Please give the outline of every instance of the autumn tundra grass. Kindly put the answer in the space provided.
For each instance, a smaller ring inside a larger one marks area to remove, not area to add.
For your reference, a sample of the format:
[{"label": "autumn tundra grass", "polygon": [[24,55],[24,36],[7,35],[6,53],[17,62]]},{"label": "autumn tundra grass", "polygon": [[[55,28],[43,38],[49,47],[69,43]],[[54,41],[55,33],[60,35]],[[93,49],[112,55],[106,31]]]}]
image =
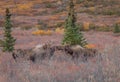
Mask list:
[{"label": "autumn tundra grass", "polygon": [[119,54],[120,52],[118,44],[110,44],[112,45],[107,45],[101,53],[100,55],[96,55],[95,57],[89,57],[87,61],[81,61],[81,59],[75,61],[70,58],[72,57],[68,55],[67,56],[65,52],[57,51],[54,54],[50,59],[46,57],[46,58],[42,60],[38,60],[35,62],[30,61],[23,58],[20,58],[15,61],[14,60],[11,55],[7,53],[3,55],[0,56],[0,60],[1,62],[0,66],[1,72],[0,70],[1,75],[0,76],[0,80],[4,82],[43,82],[119,82],[120,76],[120,66],[119,61],[120,63],[120,58]]},{"label": "autumn tundra grass", "polygon": [[[115,9],[109,10],[114,4],[118,9],[119,5],[112,0],[107,1],[103,0],[103,2],[92,0],[77,0],[77,5],[75,5],[73,0],[70,0],[69,4],[67,8],[68,8],[67,18],[65,17],[66,11],[64,8],[66,8],[66,3],[58,2],[53,0],[41,1],[35,7],[36,1],[29,2],[31,3],[26,3],[27,0],[22,4],[17,4],[16,2],[16,7],[18,7],[19,15],[15,15],[15,19],[12,19],[14,23],[10,20],[11,14],[8,7],[6,10],[5,23],[4,33],[2,28],[0,31],[0,38],[4,38],[0,42],[1,47],[0,48],[0,82],[120,82],[120,55],[119,57],[120,50],[120,38],[119,34],[120,30],[118,10],[112,11]],[[23,30],[17,21],[19,18],[23,25]],[[80,12],[85,12],[81,14],[74,14],[79,11],[79,5],[81,10]],[[15,24],[21,28],[11,28]],[[41,16],[31,17],[35,14],[43,15]],[[62,3],[62,6],[62,7],[57,8],[58,3],[60,7]],[[52,11],[55,9],[58,10],[53,13]],[[95,23],[99,22],[100,26]],[[110,19],[114,19],[111,21],[107,21]],[[99,32],[101,31],[108,31],[106,32]],[[65,22],[62,21],[66,18]],[[95,20],[98,18],[100,21]],[[66,2],[66,0],[63,0],[63,2]],[[20,16],[20,12],[23,16]],[[104,22],[108,22],[105,25]],[[39,12],[36,10],[38,8]],[[33,14],[29,12],[34,12]],[[108,15],[111,15],[111,18]],[[44,11],[44,7],[46,8]],[[13,12],[15,12],[14,10],[13,8]],[[45,16],[49,14],[49,16]],[[115,22],[115,26],[113,26],[114,24]],[[106,11],[104,10],[109,9]],[[63,27],[64,22],[65,24]],[[78,17],[75,16],[78,15]],[[108,16],[102,16],[106,15]],[[117,17],[112,16],[113,15]]]}]

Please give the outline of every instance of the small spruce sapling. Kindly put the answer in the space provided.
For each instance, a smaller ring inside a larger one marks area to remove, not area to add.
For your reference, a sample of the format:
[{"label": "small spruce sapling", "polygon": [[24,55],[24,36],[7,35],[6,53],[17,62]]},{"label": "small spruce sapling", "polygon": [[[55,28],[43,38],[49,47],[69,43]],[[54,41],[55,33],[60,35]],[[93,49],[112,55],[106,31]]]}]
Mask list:
[{"label": "small spruce sapling", "polygon": [[114,33],[120,33],[120,25],[119,24],[115,24],[114,31]]},{"label": "small spruce sapling", "polygon": [[83,36],[82,32],[80,31],[78,26],[76,24],[76,17],[74,9],[74,5],[73,0],[70,0],[69,5],[68,17],[67,18],[65,22],[65,32],[63,41],[63,45],[79,45],[83,47],[87,44],[87,43],[84,37]]},{"label": "small spruce sapling", "polygon": [[4,34],[3,47],[3,51],[7,52],[5,51],[10,52],[12,52],[14,49],[14,47],[16,39],[13,38],[11,34],[12,30],[10,29],[12,29],[11,18],[11,14],[9,10],[9,8],[6,8],[5,22],[4,30]]}]

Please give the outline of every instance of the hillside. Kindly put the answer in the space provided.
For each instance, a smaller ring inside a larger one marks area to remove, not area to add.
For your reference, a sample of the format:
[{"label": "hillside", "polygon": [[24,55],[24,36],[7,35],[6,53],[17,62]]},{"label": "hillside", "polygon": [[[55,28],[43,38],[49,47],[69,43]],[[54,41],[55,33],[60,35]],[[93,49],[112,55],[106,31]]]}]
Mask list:
[{"label": "hillside", "polygon": [[[5,0],[0,0],[0,82],[120,82],[120,0]],[[70,1],[69,5],[68,1]]]},{"label": "hillside", "polygon": [[[1,0],[0,3],[1,7],[0,8],[0,15],[1,20],[3,20],[4,12],[6,7],[8,7],[10,8],[13,15],[13,19],[14,27],[30,27],[30,26],[34,27],[40,22],[47,24],[48,27],[53,28],[58,27],[62,27],[62,23],[63,23],[65,19],[67,14],[66,12],[67,8],[67,4],[68,0],[27,0],[23,1],[19,0],[15,0],[11,1],[7,0]],[[119,14],[120,12],[119,7],[120,9],[120,0],[85,0],[76,0],[75,3],[76,8],[75,9],[77,13],[78,19],[78,24],[86,22],[93,24],[94,24],[101,27],[112,26],[117,22],[119,22],[120,20]]]}]

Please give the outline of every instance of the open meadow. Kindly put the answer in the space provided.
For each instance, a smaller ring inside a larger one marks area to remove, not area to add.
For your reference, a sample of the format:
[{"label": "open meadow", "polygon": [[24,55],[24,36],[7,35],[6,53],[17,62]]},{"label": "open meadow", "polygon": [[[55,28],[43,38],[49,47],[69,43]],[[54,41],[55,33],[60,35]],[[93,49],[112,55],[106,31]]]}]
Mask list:
[{"label": "open meadow", "polygon": [[[10,1],[8,0],[0,0],[0,6],[1,4],[0,11],[0,82],[120,82],[120,9],[120,0],[70,0],[74,2],[74,8],[72,4],[67,4],[69,0],[24,0],[25,1],[17,0]],[[13,52],[10,43],[11,36],[15,38],[14,43],[15,41]],[[83,45],[82,40],[84,41],[83,36],[87,42],[87,43]],[[63,45],[61,44],[65,38],[66,43]],[[9,19],[11,17],[11,23],[9,23]],[[7,52],[2,52],[4,48]],[[67,35],[70,37],[66,39]],[[10,15],[9,11],[13,14]],[[11,27],[12,23],[12,27],[10,30],[9,27]],[[78,35],[74,34],[78,32]],[[81,36],[79,38],[75,36]],[[6,49],[11,50],[10,52]],[[7,7],[9,10],[7,12]],[[76,9],[75,11],[71,9]],[[6,10],[6,14],[4,11]],[[69,29],[73,29],[72,31]]]}]

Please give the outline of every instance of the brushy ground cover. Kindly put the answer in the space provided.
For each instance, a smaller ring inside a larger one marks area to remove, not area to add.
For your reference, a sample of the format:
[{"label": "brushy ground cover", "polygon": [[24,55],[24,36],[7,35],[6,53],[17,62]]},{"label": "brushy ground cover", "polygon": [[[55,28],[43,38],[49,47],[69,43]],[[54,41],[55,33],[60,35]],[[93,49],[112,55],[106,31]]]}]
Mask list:
[{"label": "brushy ground cover", "polygon": [[[46,1],[40,0],[30,0],[22,1],[19,0],[15,1],[1,1],[0,4],[1,5],[0,12],[0,17],[1,21],[0,22],[0,26],[4,26],[1,24],[3,21],[4,15],[4,11],[6,7],[9,7],[13,16],[12,21],[13,19],[14,27],[20,27],[28,29],[37,25],[39,25],[38,22],[38,20],[42,21],[40,25],[43,26],[45,25],[46,28],[52,28],[59,27],[59,23],[63,22],[65,19],[67,14],[66,13],[67,10],[66,7],[69,0],[44,0]],[[92,0],[76,0],[75,8],[78,16],[78,24],[86,22],[92,24],[90,23],[95,24],[96,27],[102,27],[102,29],[97,29],[99,30],[108,31],[110,27],[110,31],[111,30],[111,26],[113,25],[120,20],[119,15],[120,9],[119,11],[120,5],[119,6],[120,2],[119,0],[96,0],[98,1]]]},{"label": "brushy ground cover", "polygon": [[[78,17],[78,24],[83,23],[84,30],[86,30],[86,31],[82,33],[86,36],[85,37],[90,44],[94,44],[101,54],[94,57],[88,58],[88,61],[83,61],[79,60],[75,61],[71,60],[71,57],[67,55],[63,52],[56,51],[54,56],[50,59],[46,59],[35,62],[30,61],[23,58],[17,60],[17,62],[13,59],[11,53],[4,53],[0,51],[0,82],[119,82],[120,80],[120,55],[119,57],[120,49],[120,37],[118,36],[113,36],[115,35],[111,32],[97,32],[97,30],[107,31],[113,29],[112,27],[116,22],[120,24],[119,10],[120,6],[119,5],[119,0],[98,0],[83,0],[77,0],[76,5],[76,10]],[[66,17],[66,7],[65,3],[68,0],[63,0],[64,2],[64,3],[54,0],[34,0],[21,2],[20,0],[17,0],[16,5],[10,5],[16,3],[9,1],[3,2],[5,1],[0,2],[1,6],[0,11],[2,15],[0,17],[1,21],[0,22],[0,26],[3,26],[2,22],[4,11],[5,6],[9,6],[13,14],[13,15],[12,21],[13,20],[14,27],[19,27],[15,29],[13,31],[13,36],[17,39],[15,47],[15,49],[29,49],[33,48],[37,45],[39,44],[50,43],[53,45],[60,45],[63,37],[63,31],[64,31],[63,27],[63,22]],[[47,36],[46,34],[46,30],[45,32],[41,31],[36,32],[35,30],[41,29],[41,27],[49,28],[53,30],[53,28],[56,32],[49,35],[49,30]],[[100,29],[95,29],[95,31],[87,31],[90,27],[94,29],[100,27]],[[3,38],[3,34],[0,30],[0,38]],[[58,28],[63,29],[62,31],[58,29],[55,30],[55,28]],[[45,36],[41,36],[37,34],[45,34]],[[35,35],[31,33],[35,31]]]},{"label": "brushy ground cover", "polygon": [[[119,82],[120,78],[120,63],[119,65],[120,59],[120,55],[119,57],[120,49],[120,41],[119,39],[120,37],[112,36],[114,35],[110,32],[94,32],[90,31],[88,32],[84,32],[84,34],[89,43],[93,43],[96,44],[96,48],[100,50],[98,51],[102,54],[95,57],[91,58],[84,62],[79,60],[77,61],[73,61],[69,56],[62,52],[56,52],[54,56],[50,59],[46,59],[41,61],[37,61],[36,63],[22,59],[19,59],[16,63],[13,59],[10,53],[2,53],[1,51],[0,62],[0,81],[3,82]],[[18,30],[14,30],[13,33],[14,37],[18,38],[17,39],[15,48],[18,49],[20,48],[25,49],[30,49],[34,47],[35,45],[45,43],[51,42],[52,43],[55,45],[59,45],[63,37],[63,35],[61,34],[55,34],[55,33],[50,36],[35,36],[31,34],[32,30],[23,30],[25,31]],[[0,35],[1,38],[4,36]]]}]

